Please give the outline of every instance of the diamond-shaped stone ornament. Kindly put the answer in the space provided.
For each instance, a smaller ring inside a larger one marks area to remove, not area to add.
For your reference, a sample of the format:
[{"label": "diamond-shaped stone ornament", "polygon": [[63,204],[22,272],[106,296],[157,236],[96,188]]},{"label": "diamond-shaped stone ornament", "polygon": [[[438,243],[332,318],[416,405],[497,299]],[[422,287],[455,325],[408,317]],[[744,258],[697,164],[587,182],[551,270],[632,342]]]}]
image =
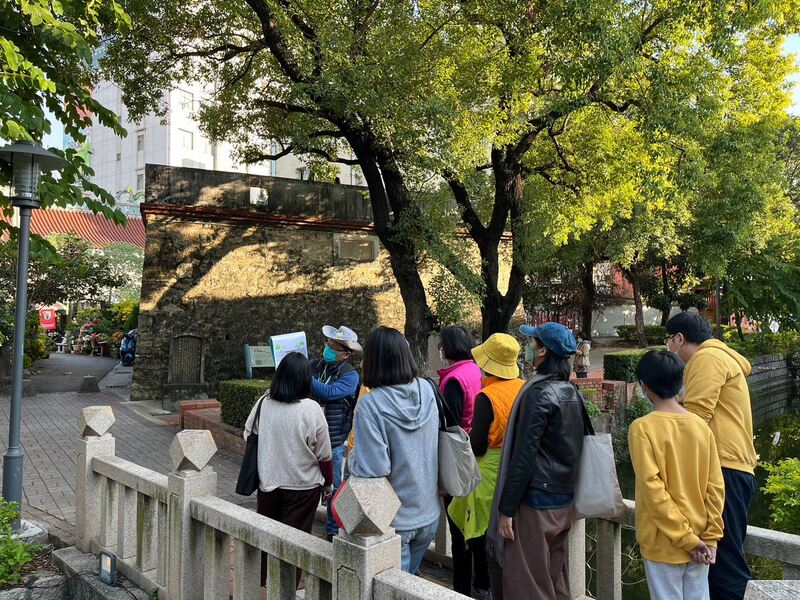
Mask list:
[{"label": "diamond-shaped stone ornament", "polygon": [[387,478],[368,478],[350,477],[343,486],[334,502],[334,507],[342,522],[343,528],[348,534],[363,535],[380,535],[386,533],[390,530],[392,521],[400,508],[400,501]]},{"label": "diamond-shaped stone ornament", "polygon": [[91,406],[82,408],[79,418],[79,428],[81,437],[94,436],[102,436],[108,431],[115,421],[115,417],[110,406]]},{"label": "diamond-shaped stone ornament", "polygon": [[188,470],[201,471],[216,453],[217,447],[212,435],[209,430],[183,430],[176,435],[170,446],[170,455],[174,470]]}]

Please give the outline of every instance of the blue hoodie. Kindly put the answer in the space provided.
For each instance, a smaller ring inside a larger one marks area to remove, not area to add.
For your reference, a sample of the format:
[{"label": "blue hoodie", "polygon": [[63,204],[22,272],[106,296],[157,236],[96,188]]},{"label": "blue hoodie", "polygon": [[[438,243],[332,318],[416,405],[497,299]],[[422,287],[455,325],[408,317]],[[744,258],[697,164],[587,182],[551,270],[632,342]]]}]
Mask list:
[{"label": "blue hoodie", "polygon": [[354,416],[355,448],[349,457],[349,469],[353,476],[371,478],[387,477],[400,500],[401,507],[392,524],[396,531],[414,530],[429,525],[438,519],[440,514],[440,502],[438,494],[438,411],[432,388],[428,381],[419,378],[407,384],[376,388],[359,400]]}]

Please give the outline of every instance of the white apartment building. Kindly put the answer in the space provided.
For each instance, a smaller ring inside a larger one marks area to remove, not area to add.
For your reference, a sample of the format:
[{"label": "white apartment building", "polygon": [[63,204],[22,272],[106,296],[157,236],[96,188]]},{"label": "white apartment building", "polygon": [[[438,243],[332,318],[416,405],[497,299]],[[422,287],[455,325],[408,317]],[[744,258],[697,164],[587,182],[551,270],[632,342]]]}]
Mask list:
[{"label": "white apartment building", "polygon": [[[229,143],[212,144],[202,133],[195,115],[203,98],[202,87],[198,84],[185,84],[165,94],[164,101],[169,103],[165,118],[150,113],[139,123],[130,122],[123,102],[121,90],[111,82],[100,82],[92,93],[100,103],[120,116],[121,123],[128,133],[127,138],[120,138],[110,129],[98,123],[92,124],[88,135],[91,151],[91,165],[95,172],[93,181],[123,202],[130,201],[145,190],[145,163],[223,171],[240,171],[254,174],[306,180],[310,174],[305,164],[296,156],[288,155],[277,160],[252,165],[238,164],[232,157],[232,149]],[[344,184],[363,185],[359,167],[340,165],[339,181]],[[274,145],[271,153],[277,153],[279,148]]]}]

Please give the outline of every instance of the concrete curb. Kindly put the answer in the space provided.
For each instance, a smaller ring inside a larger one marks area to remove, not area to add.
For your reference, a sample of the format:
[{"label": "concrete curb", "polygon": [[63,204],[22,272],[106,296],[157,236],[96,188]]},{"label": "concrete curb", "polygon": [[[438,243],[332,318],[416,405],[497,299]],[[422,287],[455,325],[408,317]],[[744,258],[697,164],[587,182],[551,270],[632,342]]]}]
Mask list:
[{"label": "concrete curb", "polygon": [[[61,568],[67,577],[66,598],[77,600],[130,600],[131,596],[139,600],[149,600],[148,594],[126,581],[118,582],[118,586],[110,586],[100,581],[97,574],[98,568],[98,560],[95,556],[83,553],[73,546],[53,552],[53,562]],[[124,584],[125,589],[121,589]]]}]

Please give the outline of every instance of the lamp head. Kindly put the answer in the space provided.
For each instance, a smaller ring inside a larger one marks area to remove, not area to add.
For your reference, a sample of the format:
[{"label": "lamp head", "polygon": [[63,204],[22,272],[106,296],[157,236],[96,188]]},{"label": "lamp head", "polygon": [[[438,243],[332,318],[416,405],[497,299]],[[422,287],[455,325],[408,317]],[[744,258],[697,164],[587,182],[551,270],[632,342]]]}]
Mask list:
[{"label": "lamp head", "polygon": [[13,144],[0,148],[0,158],[11,165],[11,191],[10,195],[12,202],[15,206],[28,206],[36,209],[40,204],[38,196],[38,188],[41,171],[46,172],[63,169],[70,163],[58,155],[45,150],[42,146],[29,141],[18,141]]}]

